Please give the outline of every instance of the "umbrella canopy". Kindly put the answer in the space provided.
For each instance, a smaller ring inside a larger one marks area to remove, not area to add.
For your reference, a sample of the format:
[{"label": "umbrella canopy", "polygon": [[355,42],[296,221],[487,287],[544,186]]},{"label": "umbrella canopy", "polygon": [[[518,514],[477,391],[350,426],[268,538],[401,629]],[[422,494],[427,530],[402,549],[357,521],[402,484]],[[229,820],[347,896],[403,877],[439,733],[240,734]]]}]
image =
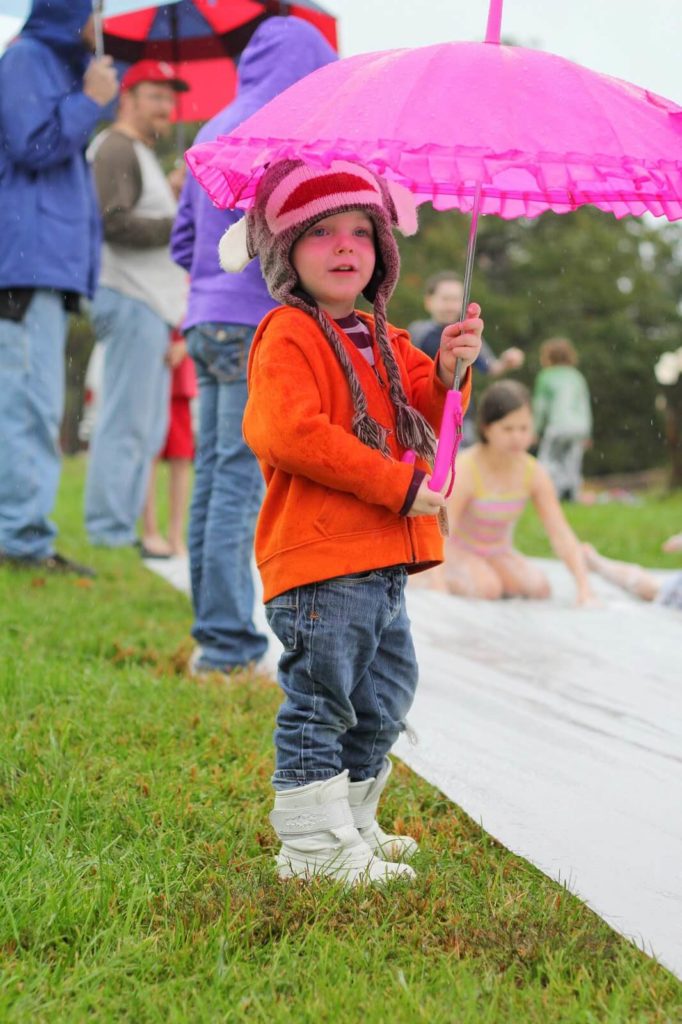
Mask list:
[{"label": "umbrella canopy", "polygon": [[617,215],[651,213],[673,220],[682,217],[682,107],[629,83],[591,71],[553,54],[519,47],[455,41],[448,44],[359,55],[328,65],[291,87],[226,137],[191,149],[187,156],[192,171],[220,207],[250,206],[264,164],[288,156],[326,164],[337,158],[354,160],[411,188],[420,202],[430,200],[437,209],[471,210],[480,187],[480,211],[504,217],[535,216],[548,209],[562,214],[587,203]]},{"label": "umbrella canopy", "polygon": [[149,58],[172,62],[179,77],[190,85],[189,92],[177,95],[174,119],[179,122],[207,120],[234,99],[236,83],[236,69],[232,58],[242,51],[259,24],[268,16],[286,14],[300,17],[311,22],[336,49],[336,20],[311,0],[300,0],[296,3],[282,3],[265,0],[173,0],[140,9],[121,17],[107,17],[104,23],[104,50],[120,63],[127,64]]},{"label": "umbrella canopy", "polygon": [[[409,188],[421,202],[429,200],[439,210],[455,209],[473,213],[464,276],[462,320],[468,304],[479,212],[507,218],[534,217],[548,210],[563,214],[588,203],[619,217],[647,212],[673,220],[682,218],[682,108],[650,92],[541,51],[500,45],[502,0],[491,0],[485,42],[447,44],[358,55],[326,66],[291,87],[225,137],[191,148],[186,156],[192,172],[219,207],[250,207],[265,165],[288,157],[328,166],[336,159],[353,160]],[[458,362],[444,411],[430,488],[437,490],[454,481],[454,461],[461,433],[461,403]]]},{"label": "umbrella canopy", "polygon": [[294,2],[279,2],[275,0],[170,0],[126,15],[106,18],[104,26],[105,50],[115,59],[131,63],[147,58],[177,62],[237,56],[244,48],[258,24],[266,17],[273,15],[294,15],[309,21],[318,28],[333,46],[337,47],[335,18],[312,0],[298,0]]}]

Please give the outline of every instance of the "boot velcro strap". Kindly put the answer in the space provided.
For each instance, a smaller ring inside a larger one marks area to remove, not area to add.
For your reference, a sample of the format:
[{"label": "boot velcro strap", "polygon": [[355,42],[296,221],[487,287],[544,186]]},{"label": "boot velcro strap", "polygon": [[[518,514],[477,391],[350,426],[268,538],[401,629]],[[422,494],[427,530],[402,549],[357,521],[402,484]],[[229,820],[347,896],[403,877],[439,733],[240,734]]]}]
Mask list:
[{"label": "boot velcro strap", "polygon": [[269,814],[270,821],[278,835],[299,835],[325,831],[353,824],[353,820],[346,800],[337,800],[327,804],[318,806],[295,808],[288,810],[274,810]]},{"label": "boot velcro strap", "polygon": [[364,804],[351,807],[353,822],[356,828],[360,829],[368,827],[374,822],[376,815],[378,804],[378,799],[368,804]]}]

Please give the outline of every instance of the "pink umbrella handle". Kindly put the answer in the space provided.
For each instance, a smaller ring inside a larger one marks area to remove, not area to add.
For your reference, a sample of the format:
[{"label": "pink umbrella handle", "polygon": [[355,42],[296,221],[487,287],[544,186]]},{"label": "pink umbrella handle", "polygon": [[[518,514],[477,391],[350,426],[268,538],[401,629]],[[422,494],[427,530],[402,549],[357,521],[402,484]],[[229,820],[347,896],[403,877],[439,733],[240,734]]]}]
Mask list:
[{"label": "pink umbrella handle", "polygon": [[[449,497],[453,488],[455,477],[455,460],[461,439],[462,409],[461,391],[449,390],[446,396],[433,471],[428,486],[433,491],[440,491],[450,476],[449,485],[444,497]],[[410,449],[405,451],[400,461],[407,464],[414,464],[416,460],[416,453]]]},{"label": "pink umbrella handle", "polygon": [[461,439],[462,409],[462,399],[461,392],[456,390],[449,390],[446,396],[433,471],[428,486],[433,491],[441,491],[450,477],[449,485],[444,497],[449,497],[453,488],[455,476],[455,459]]}]

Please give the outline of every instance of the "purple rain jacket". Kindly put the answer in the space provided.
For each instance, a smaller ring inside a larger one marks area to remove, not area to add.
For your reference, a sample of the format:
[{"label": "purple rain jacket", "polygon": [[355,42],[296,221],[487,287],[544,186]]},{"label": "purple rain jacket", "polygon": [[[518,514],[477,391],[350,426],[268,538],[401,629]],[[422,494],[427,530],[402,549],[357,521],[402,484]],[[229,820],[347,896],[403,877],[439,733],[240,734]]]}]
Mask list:
[{"label": "purple rain jacket", "polygon": [[[171,238],[172,258],[190,273],[190,291],[187,314],[183,326],[185,330],[200,323],[219,322],[255,326],[276,304],[269,294],[261,274],[259,262],[254,259],[242,273],[231,275],[221,270],[218,259],[218,245],[224,231],[241,216],[241,212],[218,210],[190,172],[185,182]],[[336,59],[336,54],[318,30],[308,23],[296,17],[273,17],[261,22],[239,60],[236,99],[206,124],[198,134],[195,142],[211,141],[229,132],[281,92],[308,74]]]}]

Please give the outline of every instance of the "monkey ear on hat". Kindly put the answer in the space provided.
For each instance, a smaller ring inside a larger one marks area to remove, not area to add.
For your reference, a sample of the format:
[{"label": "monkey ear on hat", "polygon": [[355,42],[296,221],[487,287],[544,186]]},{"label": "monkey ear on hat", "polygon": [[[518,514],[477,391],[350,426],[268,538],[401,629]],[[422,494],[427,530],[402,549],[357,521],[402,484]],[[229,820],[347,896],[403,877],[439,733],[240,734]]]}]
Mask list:
[{"label": "monkey ear on hat", "polygon": [[244,270],[253,257],[249,254],[247,240],[247,228],[246,217],[243,216],[231,226],[221,237],[218,248],[219,261],[222,269],[230,273],[237,273]]},{"label": "monkey ear on hat", "polygon": [[416,234],[418,229],[417,208],[414,194],[404,186],[391,180],[386,183],[397,214],[397,227],[403,235],[408,236]]}]

